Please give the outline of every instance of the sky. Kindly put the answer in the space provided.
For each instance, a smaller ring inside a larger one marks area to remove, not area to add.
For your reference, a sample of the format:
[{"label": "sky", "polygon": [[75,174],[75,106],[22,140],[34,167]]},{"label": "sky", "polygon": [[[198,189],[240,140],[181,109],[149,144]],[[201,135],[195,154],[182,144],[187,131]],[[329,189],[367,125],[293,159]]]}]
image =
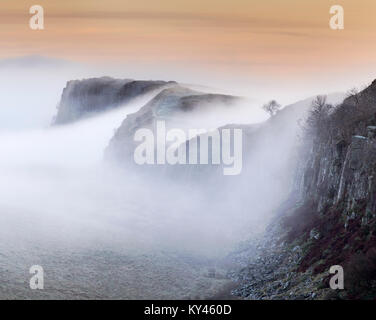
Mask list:
[{"label": "sky", "polygon": [[[2,0],[0,4],[0,59],[15,58],[30,55],[44,56],[110,68],[125,75],[147,78],[155,77],[222,87],[250,95],[262,92],[279,97],[287,102],[291,92],[295,92],[293,99],[316,93],[344,90],[354,86],[364,85],[376,77],[374,72],[376,65],[375,56],[376,2],[372,0],[231,0],[181,0],[135,1],[113,0]],[[45,13],[45,29],[36,31],[29,28],[29,8],[36,4],[43,6]],[[330,7],[338,4],[343,6],[345,14],[345,30],[329,29]]]}]

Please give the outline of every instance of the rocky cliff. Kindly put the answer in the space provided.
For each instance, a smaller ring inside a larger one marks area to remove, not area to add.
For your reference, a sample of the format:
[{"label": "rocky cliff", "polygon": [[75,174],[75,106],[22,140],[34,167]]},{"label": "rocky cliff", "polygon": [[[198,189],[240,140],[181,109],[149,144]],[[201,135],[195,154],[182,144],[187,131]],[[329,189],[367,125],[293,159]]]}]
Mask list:
[{"label": "rocky cliff", "polygon": [[162,88],[176,85],[176,82],[154,81],[139,81],[128,79],[116,79],[108,77],[95,78],[69,81],[63,91],[61,99],[58,105],[58,112],[54,122],[56,124],[64,124],[73,122],[103,112],[125,105],[134,99],[143,95]]},{"label": "rocky cliff", "polygon": [[114,135],[106,151],[106,158],[114,160],[121,164],[127,164],[134,163],[133,157],[136,146],[140,143],[134,140],[135,133],[139,129],[150,129],[157,137],[156,128],[157,121],[163,121],[167,130],[177,128],[184,130],[195,129],[205,129],[212,128],[213,123],[221,123],[221,112],[230,110],[242,99],[237,97],[228,95],[206,93],[193,90],[178,85],[163,90],[136,113],[128,115]]},{"label": "rocky cliff", "polygon": [[[376,168],[376,81],[360,93],[351,93],[339,106],[331,106],[323,100],[321,105],[310,111],[298,155],[299,162],[295,176],[294,187],[288,200],[279,209],[278,216],[270,226],[269,232],[261,242],[261,249],[256,250],[259,260],[252,261],[235,277],[244,283],[235,293],[243,297],[269,299],[374,299],[376,295],[376,185],[375,178]],[[339,265],[344,268],[345,282],[345,290],[333,290],[329,288],[329,268],[334,265]],[[259,271],[259,277],[252,276]]]},{"label": "rocky cliff", "polygon": [[375,251],[376,247],[376,183],[374,179],[376,171],[376,80],[371,85],[361,92],[351,94],[341,105],[326,113],[315,125],[312,137],[306,138],[307,144],[302,150],[306,154],[297,175],[297,189],[298,199],[303,205],[289,219],[292,224],[293,217],[300,218],[296,213],[303,210],[305,221],[298,227],[291,227],[289,239],[298,238],[307,247],[297,270],[303,272],[309,269],[315,274],[327,272],[332,265],[342,265],[345,269],[347,287],[342,296],[350,298],[376,297],[376,292],[374,288],[376,277]]}]

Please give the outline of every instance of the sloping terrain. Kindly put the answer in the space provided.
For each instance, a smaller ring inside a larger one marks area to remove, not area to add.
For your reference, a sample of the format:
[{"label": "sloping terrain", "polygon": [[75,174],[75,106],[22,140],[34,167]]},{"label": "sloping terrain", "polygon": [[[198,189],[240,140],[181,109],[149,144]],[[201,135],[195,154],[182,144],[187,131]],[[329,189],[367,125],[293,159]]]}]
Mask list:
[{"label": "sloping terrain", "polygon": [[[362,92],[350,94],[340,105],[334,107],[327,104],[317,107],[309,115],[305,133],[298,151],[299,164],[295,176],[294,187],[287,202],[278,211],[279,217],[272,222],[266,239],[273,239],[272,245],[266,246],[258,253],[260,261],[254,260],[236,276],[245,282],[235,293],[244,297],[270,299],[286,298],[295,299],[374,299],[376,295],[376,185],[374,181],[376,165],[376,80]],[[329,268],[334,265],[339,265],[344,268],[345,290],[333,290],[329,288]],[[269,277],[264,274],[265,265],[269,266]],[[251,275],[259,273],[264,276],[255,278]]]},{"label": "sloping terrain", "polygon": [[58,112],[54,121],[55,124],[66,124],[107,111],[111,110],[126,104],[136,98],[151,92],[162,88],[176,85],[176,82],[154,81],[139,81],[128,79],[115,79],[108,77],[96,78],[69,81],[63,91],[61,99],[58,105]]}]

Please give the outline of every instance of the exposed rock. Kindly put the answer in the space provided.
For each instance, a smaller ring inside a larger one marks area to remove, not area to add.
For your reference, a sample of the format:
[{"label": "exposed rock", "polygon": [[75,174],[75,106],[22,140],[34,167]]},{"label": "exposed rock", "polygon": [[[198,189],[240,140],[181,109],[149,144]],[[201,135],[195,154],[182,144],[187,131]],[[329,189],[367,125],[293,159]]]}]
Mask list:
[{"label": "exposed rock", "polygon": [[[240,283],[239,287],[231,292],[234,295],[239,296],[245,299],[258,300],[310,300],[317,297],[311,293],[323,282],[321,277],[316,278],[312,276],[310,272],[300,273],[296,272],[296,268],[301,258],[301,248],[298,246],[292,246],[281,242],[286,232],[277,221],[273,221],[266,233],[262,238],[252,240],[252,251],[248,253],[248,259],[253,256],[258,256],[249,262],[245,261],[245,267],[239,271],[230,272],[229,275],[235,281]],[[237,252],[233,258],[234,259],[242,257],[241,252]]]},{"label": "exposed rock", "polygon": [[320,234],[317,229],[315,229],[315,228],[311,230],[310,233],[310,238],[313,239],[319,240],[318,239],[320,238]]},{"label": "exposed rock", "polygon": [[64,124],[69,123],[106,111],[110,110],[129,103],[132,99],[161,88],[177,85],[176,82],[154,81],[139,81],[128,79],[115,79],[108,77],[96,78],[69,81],[63,91],[61,99],[58,105],[58,112],[54,124]]},{"label": "exposed rock", "polygon": [[[120,127],[116,132],[109,145],[106,151],[106,157],[121,163],[132,163],[134,151],[138,144],[134,140],[134,135],[138,129],[149,129],[155,133],[157,121],[163,120],[166,126],[166,130],[174,128],[186,129],[189,128],[205,129],[210,128],[210,122],[208,121],[205,127],[205,122],[198,124],[198,119],[200,119],[200,114],[212,114],[212,116],[219,112],[221,108],[229,108],[236,103],[240,101],[240,98],[233,96],[218,94],[209,94],[178,86],[163,90],[155,97],[137,112],[127,116]],[[197,119],[192,123],[189,124],[190,118],[196,114]]]},{"label": "exposed rock", "polygon": [[367,133],[368,138],[372,139],[376,138],[376,126],[367,126],[368,134]]},{"label": "exposed rock", "polygon": [[[326,131],[310,137],[306,137],[305,145],[301,149],[301,161],[297,172],[295,186],[292,196],[299,195],[296,203],[296,207],[289,218],[292,222],[288,226],[289,232],[287,238],[304,248],[304,254],[296,266],[299,273],[311,272],[312,276],[327,277],[330,266],[335,265],[341,265],[345,267],[345,272],[353,264],[357,264],[357,270],[366,263],[352,261],[356,259],[368,261],[368,269],[372,264],[373,250],[376,245],[376,186],[373,179],[376,168],[376,141],[375,137],[376,121],[376,81],[355,97],[349,97],[328,116],[328,126]],[[336,298],[344,297],[349,298],[376,297],[376,290],[372,291],[371,286],[359,289],[360,280],[370,275],[371,271],[359,272],[349,271],[354,280],[347,280],[346,294],[336,295]],[[334,293],[328,289],[328,283],[324,282],[316,288],[310,298],[316,298],[317,289],[323,292],[329,290],[325,295],[319,297],[334,297]],[[366,281],[372,282],[372,278]]]},{"label": "exposed rock", "polygon": [[[240,273],[239,280],[243,281],[241,287],[232,293],[252,299],[333,299],[376,298],[375,278],[376,270],[376,187],[374,180],[376,165],[376,80],[370,86],[357,95],[348,98],[331,113],[327,115],[326,127],[313,136],[305,137],[300,150],[300,156],[289,208],[281,206],[278,219],[270,224],[274,227],[263,241],[264,249],[256,254],[261,258],[252,260]],[[345,292],[331,290],[328,283],[329,269],[331,265],[342,265],[345,269]],[[274,243],[284,243],[278,250],[273,250],[267,238],[274,238]],[[302,249],[298,254],[297,247]]]}]

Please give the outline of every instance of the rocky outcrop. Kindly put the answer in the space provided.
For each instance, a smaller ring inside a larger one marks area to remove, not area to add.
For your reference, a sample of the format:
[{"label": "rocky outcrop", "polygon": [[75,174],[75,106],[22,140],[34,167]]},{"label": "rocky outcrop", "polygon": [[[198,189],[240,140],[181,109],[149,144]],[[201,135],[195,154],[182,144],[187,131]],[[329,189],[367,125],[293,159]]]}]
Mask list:
[{"label": "rocky outcrop", "polygon": [[244,265],[239,271],[229,271],[229,277],[239,284],[238,288],[233,290],[232,294],[239,297],[250,300],[311,300],[323,297],[323,293],[317,289],[324,277],[312,277],[309,272],[301,273],[296,273],[296,266],[301,261],[303,253],[302,248],[298,245],[291,244],[281,241],[285,233],[284,228],[278,223],[270,226],[262,238],[258,239],[253,239],[250,243],[246,245],[246,249],[236,251],[232,254],[232,258],[238,263]]},{"label": "rocky outcrop", "polygon": [[302,157],[303,161],[298,171],[296,190],[300,195],[300,201],[313,201],[317,206],[317,212],[322,213],[334,206],[341,206],[344,215],[351,215],[354,211],[359,211],[357,215],[364,214],[369,218],[376,210],[376,184],[374,180],[376,165],[376,141],[375,137],[376,111],[376,80],[372,85],[359,94],[347,98],[329,117],[327,123],[329,127],[326,134],[308,138],[308,147],[302,148],[302,152],[308,152]]},{"label": "rocky outcrop", "polygon": [[318,212],[322,212],[325,208],[339,204],[344,204],[344,208],[347,213],[351,213],[352,210],[363,203],[366,205],[365,212],[375,212],[376,207],[375,198],[376,194],[375,183],[373,183],[373,178],[375,174],[376,154],[376,143],[375,139],[359,135],[353,135],[349,145],[343,141],[338,142],[331,139],[325,143],[321,143],[312,148],[312,154],[305,165],[305,168],[299,184],[303,187],[299,190],[303,200],[308,197],[316,202]]},{"label": "rocky outcrop", "polygon": [[135,149],[139,143],[134,141],[135,132],[139,129],[149,129],[155,134],[157,121],[163,121],[167,130],[177,128],[184,130],[191,128],[195,128],[200,129],[211,128],[211,122],[203,120],[209,115],[212,118],[222,110],[230,108],[240,101],[240,98],[234,96],[218,94],[210,94],[193,90],[180,86],[174,86],[174,87],[163,90],[136,113],[128,115],[112,139],[106,151],[106,158],[122,164],[128,164],[133,163],[133,155]]},{"label": "rocky outcrop", "polygon": [[[280,297],[291,298],[287,291],[282,296],[278,294],[283,291],[280,286],[274,290],[270,289],[273,284],[292,278],[295,282],[291,292],[299,292],[305,280],[309,282],[309,291],[314,291],[315,298],[326,299],[374,299],[376,294],[376,184],[374,179],[376,171],[376,141],[375,137],[376,115],[376,81],[362,92],[350,96],[339,105],[327,112],[306,134],[299,149],[299,162],[289,206],[280,208],[278,221],[273,222],[281,226],[281,230],[275,231],[285,249],[278,251],[291,256],[296,247],[300,249],[299,258],[292,262],[282,261],[279,267],[275,264],[272,280],[265,280],[261,286],[258,282],[258,289],[267,293],[262,298]],[[345,290],[330,290],[329,285],[329,268],[334,265],[342,265],[345,271]],[[275,253],[270,253],[270,246],[265,258],[269,261],[275,260]],[[253,291],[246,292],[240,288],[236,293],[249,297]],[[293,293],[292,298],[313,298],[297,296]],[[281,269],[285,272],[278,273]]]},{"label": "rocky outcrop", "polygon": [[[312,219],[299,229],[292,227],[290,233],[298,237],[302,243],[309,243],[306,252],[299,265],[298,270],[303,272],[311,268],[314,275],[329,271],[330,265],[343,265],[348,276],[345,297],[350,298],[363,298],[376,297],[376,291],[372,285],[376,280],[375,250],[376,246],[376,184],[374,179],[376,171],[376,141],[374,131],[376,120],[376,81],[363,91],[349,97],[329,115],[326,121],[327,130],[316,134],[309,143],[310,149],[298,172],[297,179],[298,192],[300,192],[300,203],[311,203],[310,211]],[[312,234],[314,229],[319,236],[314,240],[308,238],[308,233]],[[367,261],[368,266],[362,266],[362,260]],[[367,282],[368,286],[362,287],[362,282]]]},{"label": "rocky outcrop", "polygon": [[153,91],[160,89],[177,85],[176,82],[154,81],[140,81],[128,79],[115,79],[108,77],[96,78],[69,81],[63,91],[61,99],[58,105],[58,112],[54,122],[56,124],[64,124],[69,123],[92,116],[96,114],[110,110],[126,104],[136,98]]}]

